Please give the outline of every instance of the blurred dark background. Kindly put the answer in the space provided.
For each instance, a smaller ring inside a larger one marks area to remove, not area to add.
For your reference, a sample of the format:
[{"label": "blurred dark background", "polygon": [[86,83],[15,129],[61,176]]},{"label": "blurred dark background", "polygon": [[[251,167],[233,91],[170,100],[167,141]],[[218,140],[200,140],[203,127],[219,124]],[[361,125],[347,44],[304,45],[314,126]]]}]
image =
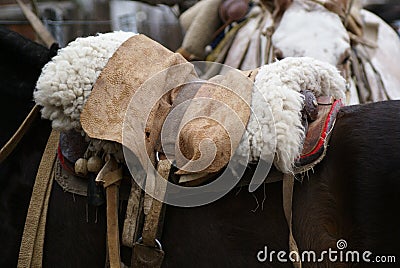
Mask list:
[{"label": "blurred dark background", "polygon": [[[177,49],[177,44],[182,40],[183,34],[178,22],[179,15],[199,0],[142,0],[141,2],[133,1],[101,0],[72,0],[68,1],[54,0],[22,0],[27,4],[33,7],[47,27],[55,37],[62,47],[79,36],[93,35],[99,32],[108,32],[114,30],[120,30],[144,33],[172,50]],[[35,40],[35,34],[14,0],[0,0],[0,24],[18,32],[29,38]],[[400,0],[360,0],[364,7],[380,16],[400,33]]]}]

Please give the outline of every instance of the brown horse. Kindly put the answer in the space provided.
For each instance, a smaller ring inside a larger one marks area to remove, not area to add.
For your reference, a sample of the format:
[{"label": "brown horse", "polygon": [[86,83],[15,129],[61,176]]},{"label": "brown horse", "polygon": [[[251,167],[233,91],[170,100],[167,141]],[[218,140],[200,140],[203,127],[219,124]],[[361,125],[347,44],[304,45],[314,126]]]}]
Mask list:
[{"label": "brown horse", "polygon": [[[324,160],[300,182],[296,182],[293,203],[293,231],[301,253],[305,251],[315,251],[320,262],[303,262],[303,267],[380,267],[375,258],[390,257],[391,262],[382,264],[382,267],[397,267],[398,255],[400,249],[397,242],[400,237],[398,227],[400,220],[396,213],[399,196],[400,185],[397,153],[400,148],[400,129],[398,122],[400,118],[400,101],[388,101],[359,106],[351,106],[342,108],[331,138],[328,152]],[[167,206],[161,243],[166,254],[162,267],[186,267],[190,265],[197,267],[292,267],[291,261],[280,262],[274,256],[262,262],[257,257],[260,251],[274,252],[283,251],[288,252],[288,230],[282,207],[282,182],[274,182],[261,187],[254,193],[248,193],[247,187],[234,189],[221,199],[205,206],[190,208]],[[62,191],[59,186],[55,184],[51,197],[47,227],[44,261],[45,266],[71,267],[102,266],[105,260],[105,242],[103,238],[105,230],[105,212],[100,208],[96,224],[93,210],[89,222],[85,220],[85,199],[73,196]],[[338,251],[337,243],[341,238],[348,242],[346,250],[359,252],[360,264],[355,261],[339,262],[334,259],[322,258],[322,252],[330,249]],[[372,263],[366,263],[360,258],[365,251],[373,252],[369,259]],[[123,260],[129,264],[129,249],[125,248]]]},{"label": "brown horse", "polygon": [[[324,160],[300,182],[295,183],[293,215],[293,228],[300,252],[313,250],[318,253],[328,249],[337,250],[337,241],[344,238],[348,243],[347,249],[372,252],[371,260],[377,256],[394,256],[398,259],[399,244],[395,241],[400,238],[398,227],[400,220],[395,214],[399,198],[400,185],[397,153],[400,149],[400,128],[398,123],[400,118],[400,102],[392,101],[359,106],[345,107],[341,110],[331,137],[329,149]],[[242,267],[246,266],[291,267],[291,261],[283,262],[274,257],[279,250],[288,251],[288,230],[282,207],[282,182],[276,182],[262,186],[254,193],[249,193],[246,188],[235,188],[221,199],[208,205],[194,208],[181,208],[167,205],[161,242],[166,254],[163,267],[185,267],[190,265],[197,267]],[[87,208],[86,198],[65,192],[55,183],[52,191],[49,208],[44,251],[43,265],[47,267],[102,267],[105,262],[105,207]],[[16,265],[24,221],[35,174],[49,131],[48,121],[37,122],[13,154],[1,166],[1,180],[5,186],[1,188],[1,230],[3,245],[0,261],[2,267],[11,267]],[[322,267],[355,266],[350,262],[332,262],[325,258],[318,262],[303,262],[305,267]],[[123,248],[123,261],[129,265],[130,249]],[[22,111],[27,104],[15,102],[11,104]],[[264,255],[273,251],[275,255],[264,260]],[[389,263],[384,267],[397,267],[396,263]],[[1,124],[6,124],[8,116],[4,116]],[[28,95],[33,85],[23,92]],[[366,267],[363,261],[358,267]],[[248,172],[247,176],[251,176],[251,167]],[[370,267],[377,267],[374,262]]]}]

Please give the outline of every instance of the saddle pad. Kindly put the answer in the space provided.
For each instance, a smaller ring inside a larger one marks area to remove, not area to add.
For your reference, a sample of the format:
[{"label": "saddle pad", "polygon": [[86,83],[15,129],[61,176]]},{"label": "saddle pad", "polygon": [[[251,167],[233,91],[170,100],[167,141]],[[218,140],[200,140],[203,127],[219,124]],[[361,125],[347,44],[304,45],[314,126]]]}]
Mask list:
[{"label": "saddle pad", "polygon": [[331,97],[320,97],[318,100],[318,116],[316,120],[310,123],[303,145],[303,149],[300,157],[295,162],[296,167],[295,172],[298,173],[304,172],[310,169],[320,162],[325,156],[329,138],[335,122],[338,112],[343,105],[342,100],[332,100]]},{"label": "saddle pad", "polygon": [[82,196],[87,196],[87,186],[88,180],[87,178],[83,178],[73,175],[72,170],[66,170],[61,163],[60,159],[58,156],[55,167],[55,179],[58,184],[64,191]]}]

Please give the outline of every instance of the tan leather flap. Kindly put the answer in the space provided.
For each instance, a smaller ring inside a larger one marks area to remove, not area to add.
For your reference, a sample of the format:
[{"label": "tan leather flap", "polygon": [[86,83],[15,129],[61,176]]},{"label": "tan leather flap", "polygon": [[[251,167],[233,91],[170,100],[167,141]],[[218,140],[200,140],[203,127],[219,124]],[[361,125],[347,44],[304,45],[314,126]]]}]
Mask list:
[{"label": "tan leather flap", "polygon": [[199,172],[213,173],[222,169],[228,162],[239,144],[249,119],[253,84],[249,77],[253,78],[252,72],[248,72],[244,75],[240,72],[236,70],[230,70],[226,74],[216,76],[200,87],[191,103],[183,116],[182,127],[179,137],[179,146],[181,154],[175,154],[176,158],[177,164],[180,169],[176,174],[189,174]]},{"label": "tan leather flap", "polygon": [[[181,55],[172,52],[156,42],[143,35],[135,35],[121,45],[110,59],[98,78],[86,103],[80,118],[82,126],[85,132],[92,138],[108,140],[122,143],[122,131],[124,119],[128,106],[137,90],[145,81],[154,75],[167,68],[174,65],[186,63],[186,61]],[[134,104],[140,111],[140,106],[156,105],[145,100]],[[192,70],[187,68],[187,73],[178,73],[183,81]],[[158,88],[165,89],[163,86],[167,84],[166,80],[162,81],[158,81]],[[150,101],[150,95],[156,95],[156,92],[148,92]],[[171,77],[175,74],[168,73]]]}]

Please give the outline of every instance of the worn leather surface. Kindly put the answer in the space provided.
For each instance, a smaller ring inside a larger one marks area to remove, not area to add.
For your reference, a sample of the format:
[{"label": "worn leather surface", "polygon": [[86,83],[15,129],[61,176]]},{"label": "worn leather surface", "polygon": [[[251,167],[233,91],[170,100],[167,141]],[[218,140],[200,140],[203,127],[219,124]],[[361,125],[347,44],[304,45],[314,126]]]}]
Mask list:
[{"label": "worn leather surface", "polygon": [[330,97],[323,97],[318,99],[318,115],[317,119],[309,124],[309,127],[304,141],[303,148],[301,155],[296,161],[296,167],[312,166],[317,163],[322,159],[321,156],[324,156],[330,133],[333,127],[337,114],[339,110],[343,105],[340,100],[335,101]]},{"label": "worn leather surface", "polygon": [[152,268],[156,268],[161,267],[162,262],[165,254],[163,250],[152,247],[147,246],[140,243],[135,243],[133,250],[132,264],[131,267]]},{"label": "worn leather surface", "polygon": [[66,171],[61,165],[59,159],[57,159],[55,169],[55,179],[57,183],[61,186],[64,191],[82,196],[87,196],[88,178],[81,178],[74,175],[70,172]]},{"label": "worn leather surface", "polygon": [[[180,88],[174,86],[196,79],[193,66],[180,55],[172,52],[156,42],[143,35],[136,35],[129,39],[120,46],[108,62],[96,82],[81,115],[81,125],[89,137],[122,143],[132,151],[139,159],[143,166],[147,166],[148,157],[153,151],[163,123]],[[125,140],[123,141],[123,130],[125,130],[124,135]]]},{"label": "worn leather surface", "polygon": [[[169,67],[179,64],[186,63],[186,60],[178,54],[172,52],[156,42],[143,35],[136,35],[129,39],[120,46],[110,59],[94,85],[91,94],[86,103],[80,118],[83,129],[91,138],[103,139],[122,143],[122,126],[124,119],[125,113],[132,97],[140,86],[149,78],[153,75]],[[149,103],[135,103],[136,106],[147,105]],[[184,77],[185,73],[180,75]]]},{"label": "worn leather surface", "polygon": [[131,186],[126,212],[124,221],[122,234],[121,241],[123,245],[132,248],[135,242],[138,238],[138,230],[140,222],[140,213],[142,212],[143,206],[142,190],[137,184],[133,182]]},{"label": "worn leather surface", "polygon": [[324,126],[326,119],[331,107],[330,105],[319,105],[319,117],[315,121],[310,124],[309,123],[309,127],[304,143],[302,153],[302,155],[306,155],[310,153],[316,146],[319,140],[324,129]]},{"label": "worn leather surface", "polygon": [[[241,139],[250,116],[250,108],[253,84],[251,79],[236,70],[232,70],[223,75],[216,76],[211,79],[205,84],[201,86],[183,116],[182,122],[188,122],[183,127],[179,136],[179,146],[182,154],[175,153],[177,165],[181,170],[175,173],[180,175],[200,172],[213,173],[222,169],[228,162],[231,156],[236,149]],[[253,77],[250,72],[249,76]]]},{"label": "worn leather surface", "polygon": [[17,267],[42,267],[43,248],[44,242],[48,205],[53,182],[53,170],[56,157],[56,151],[59,141],[59,131],[52,130],[45,148],[36,176],[31,199],[28,210],[23,232],[18,259]]},{"label": "worn leather surface", "polygon": [[118,225],[118,211],[119,205],[118,207],[119,202],[118,193],[118,185],[112,184],[106,188],[106,194],[107,202],[106,200],[107,212],[107,237],[108,253],[110,265],[111,268],[117,268],[121,267],[120,252],[119,228]]}]

